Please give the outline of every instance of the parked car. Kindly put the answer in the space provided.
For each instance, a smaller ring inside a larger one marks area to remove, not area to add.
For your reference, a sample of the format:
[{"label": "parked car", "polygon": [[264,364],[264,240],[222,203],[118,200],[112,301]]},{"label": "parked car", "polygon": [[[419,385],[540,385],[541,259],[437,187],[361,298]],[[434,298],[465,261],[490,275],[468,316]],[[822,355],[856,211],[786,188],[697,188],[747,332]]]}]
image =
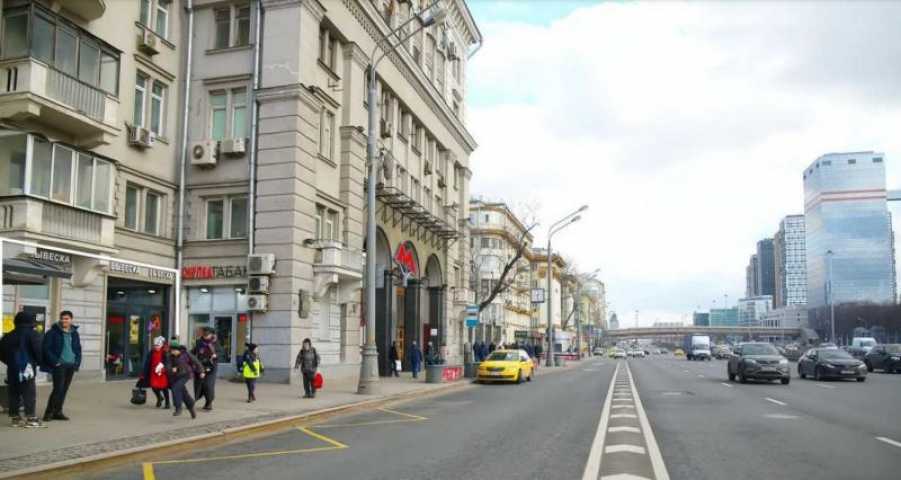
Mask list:
[{"label": "parked car", "polygon": [[803,354],[798,363],[798,373],[802,379],[810,375],[816,380],[828,378],[854,378],[859,382],[865,381],[867,370],[863,362],[853,357],[847,352],[841,349],[823,348],[814,348]]},{"label": "parked car", "polygon": [[645,353],[643,350],[639,349],[633,349],[629,352],[629,356],[633,357],[634,358],[643,358],[645,357]]},{"label": "parked car", "polygon": [[868,350],[863,347],[855,346],[847,346],[842,348],[853,357],[859,360],[864,360]]},{"label": "parked car", "polygon": [[838,348],[836,344],[832,342],[824,342],[820,344],[819,348],[828,349],[836,349]]},{"label": "parked car", "polygon": [[482,382],[507,381],[517,383],[521,383],[526,380],[530,381],[532,380],[534,364],[525,351],[521,349],[506,349],[502,350],[497,350],[491,353],[486,360],[480,363],[476,380]]},{"label": "parked car", "polygon": [[867,370],[871,372],[876,369],[881,369],[887,373],[901,373],[901,344],[887,344],[885,345],[877,345],[872,348],[870,352],[866,355],[864,360]]},{"label": "parked car", "polygon": [[734,381],[737,377],[741,383],[747,383],[748,379],[771,380],[779,380],[784,385],[788,385],[790,381],[790,376],[788,360],[784,358],[772,344],[763,342],[749,342],[737,346],[727,364],[727,375],[730,381]]},{"label": "parked car", "polygon": [[604,354],[605,353],[603,348],[601,347],[595,347],[593,351],[593,355],[598,356],[603,356]]}]

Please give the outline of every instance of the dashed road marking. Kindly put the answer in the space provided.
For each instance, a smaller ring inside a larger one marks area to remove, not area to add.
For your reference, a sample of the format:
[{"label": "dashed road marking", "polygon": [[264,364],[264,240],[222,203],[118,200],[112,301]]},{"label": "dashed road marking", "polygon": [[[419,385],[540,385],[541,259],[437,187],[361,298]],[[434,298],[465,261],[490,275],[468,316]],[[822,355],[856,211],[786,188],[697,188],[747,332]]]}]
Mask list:
[{"label": "dashed road marking", "polygon": [[640,454],[644,455],[646,452],[644,448],[640,446],[628,444],[619,444],[617,445],[610,445],[605,448],[605,453],[633,453]]},{"label": "dashed road marking", "polygon": [[765,400],[778,405],[782,406],[786,406],[788,404],[786,403],[769,397],[765,397]]},{"label": "dashed road marking", "polygon": [[614,405],[610,408],[615,409],[634,409],[635,407],[631,405]]},{"label": "dashed road marking", "polygon": [[633,414],[630,414],[625,413],[621,414],[614,414],[610,415],[610,418],[637,418],[637,415]]},{"label": "dashed road marking", "polygon": [[799,418],[799,417],[795,415],[783,414],[766,414],[762,416],[766,418],[777,419],[795,419]]},{"label": "dashed road marking", "polygon": [[721,384],[729,388],[733,388],[733,385],[730,384],[725,382],[721,382]]},{"label": "dashed road marking", "polygon": [[609,414],[613,400],[612,395],[615,384],[620,368],[618,363],[613,374],[601,414],[595,436],[593,440],[588,459],[583,474],[582,480],[596,480],[600,471],[601,459],[605,438],[607,431],[606,427],[609,420]]},{"label": "dashed road marking", "polygon": [[620,432],[641,433],[639,428],[635,427],[627,426],[619,426],[615,427],[609,427],[607,432],[614,432],[612,433]]},{"label": "dashed road marking", "polygon": [[620,473],[618,474],[602,476],[600,480],[651,480],[642,476],[625,473]]},{"label": "dashed road marking", "polygon": [[635,394],[635,401],[639,418],[639,422],[644,433],[646,444],[648,448],[648,455],[650,458],[656,480],[669,480],[669,475],[654,434],[649,422],[641,400],[638,394],[630,369],[627,364],[626,368],[629,375],[629,379],[632,389]]},{"label": "dashed road marking", "polygon": [[876,439],[887,444],[897,447],[901,448],[901,442],[896,441],[888,438],[886,437],[877,436]]},{"label": "dashed road marking", "polygon": [[815,385],[822,388],[831,389],[835,389],[836,387],[831,385],[827,385],[819,383],[816,383]]}]

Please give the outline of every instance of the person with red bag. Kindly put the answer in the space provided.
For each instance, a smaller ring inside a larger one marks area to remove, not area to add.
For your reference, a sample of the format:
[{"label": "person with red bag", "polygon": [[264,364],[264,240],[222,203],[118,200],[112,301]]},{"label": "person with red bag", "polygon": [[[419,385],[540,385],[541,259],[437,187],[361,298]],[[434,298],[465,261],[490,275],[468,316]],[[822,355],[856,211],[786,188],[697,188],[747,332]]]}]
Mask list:
[{"label": "person with red bag", "polygon": [[305,338],[302,343],[302,347],[297,356],[294,368],[301,370],[305,394],[303,398],[314,398],[316,391],[314,384],[314,378],[319,377],[320,386],[322,381],[321,376],[317,371],[320,361],[320,357],[313,347],[309,338]]}]

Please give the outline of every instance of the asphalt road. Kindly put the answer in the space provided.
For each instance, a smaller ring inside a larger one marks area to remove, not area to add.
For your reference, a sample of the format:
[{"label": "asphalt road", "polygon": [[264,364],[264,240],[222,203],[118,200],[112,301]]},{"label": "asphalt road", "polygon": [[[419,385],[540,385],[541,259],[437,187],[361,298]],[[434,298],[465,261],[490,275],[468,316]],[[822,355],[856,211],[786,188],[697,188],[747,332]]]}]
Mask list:
[{"label": "asphalt road", "polygon": [[389,405],[385,408],[337,416],[267,436],[211,448],[197,448],[150,465],[135,464],[89,477],[108,479],[176,479],[191,478],[242,479],[574,479],[777,479],[790,478],[843,479],[896,478],[901,466],[901,375],[871,374],[866,382],[800,380],[794,366],[791,385],[772,383],[741,384],[727,381],[724,361],[692,362],[668,356],[622,361],[595,358],[567,371],[543,375],[524,385],[483,385],[453,393]]}]

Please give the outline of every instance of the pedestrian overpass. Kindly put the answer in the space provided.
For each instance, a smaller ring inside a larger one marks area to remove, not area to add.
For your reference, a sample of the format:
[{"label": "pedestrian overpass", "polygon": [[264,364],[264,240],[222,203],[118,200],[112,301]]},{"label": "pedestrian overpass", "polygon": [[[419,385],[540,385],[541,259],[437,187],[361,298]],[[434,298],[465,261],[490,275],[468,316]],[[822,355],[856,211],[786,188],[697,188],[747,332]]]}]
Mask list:
[{"label": "pedestrian overpass", "polygon": [[713,337],[740,336],[754,338],[778,337],[783,338],[797,338],[801,336],[801,328],[786,328],[759,326],[673,326],[669,327],[646,327],[604,330],[604,338],[613,339],[679,337],[690,334],[697,335],[706,335]]}]

